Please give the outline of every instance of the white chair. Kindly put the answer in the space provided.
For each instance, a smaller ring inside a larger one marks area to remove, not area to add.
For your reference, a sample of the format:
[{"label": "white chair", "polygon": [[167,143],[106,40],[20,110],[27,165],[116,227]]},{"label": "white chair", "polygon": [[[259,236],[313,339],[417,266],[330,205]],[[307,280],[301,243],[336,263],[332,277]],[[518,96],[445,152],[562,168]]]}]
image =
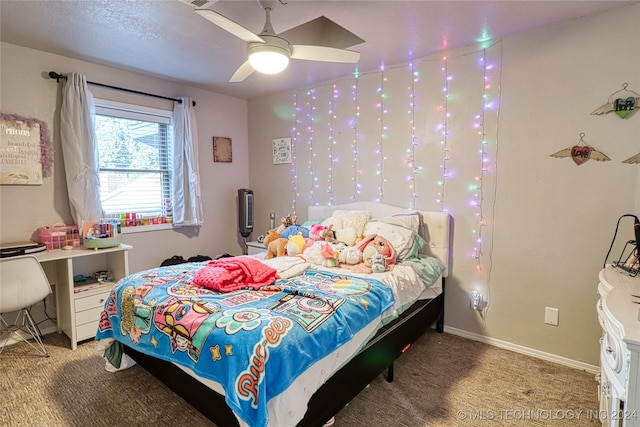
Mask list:
[{"label": "white chair", "polygon": [[[0,350],[0,355],[11,337],[15,335],[37,350],[39,354],[45,357],[49,355],[42,341],[41,334],[37,326],[34,322],[29,311],[32,305],[42,300],[52,292],[50,284],[38,260],[32,256],[20,256],[20,257],[0,259],[0,339],[2,343]],[[14,322],[9,324],[5,319],[5,315],[17,312]],[[37,346],[28,341],[32,336],[36,342]]]}]

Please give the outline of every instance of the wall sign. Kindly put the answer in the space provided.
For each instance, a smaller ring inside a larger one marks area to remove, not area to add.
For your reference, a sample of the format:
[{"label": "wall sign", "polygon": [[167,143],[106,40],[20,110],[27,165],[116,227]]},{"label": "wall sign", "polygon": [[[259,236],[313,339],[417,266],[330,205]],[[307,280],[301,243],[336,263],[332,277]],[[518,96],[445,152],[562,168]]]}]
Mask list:
[{"label": "wall sign", "polygon": [[291,141],[291,137],[285,137],[287,138],[272,139],[273,151],[273,164],[292,164]]},{"label": "wall sign", "polygon": [[33,121],[26,121],[14,119],[7,119],[3,117],[0,123],[0,184],[25,185],[41,185],[43,181],[43,172],[41,138],[41,131],[40,124]]}]

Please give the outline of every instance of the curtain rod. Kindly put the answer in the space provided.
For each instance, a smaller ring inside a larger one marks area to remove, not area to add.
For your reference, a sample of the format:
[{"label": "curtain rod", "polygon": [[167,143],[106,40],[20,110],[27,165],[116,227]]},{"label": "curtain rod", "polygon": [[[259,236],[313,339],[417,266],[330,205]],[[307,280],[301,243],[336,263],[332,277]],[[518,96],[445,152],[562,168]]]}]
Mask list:
[{"label": "curtain rod", "polygon": [[[173,98],[134,90],[118,87],[95,82],[87,81],[87,83],[96,86],[98,86],[110,89],[122,91],[152,97],[168,100],[174,101],[175,102],[182,103],[182,100],[180,99]],[[53,71],[50,71],[48,74],[50,78],[55,79],[58,83],[62,79],[66,80],[67,78],[66,76]],[[197,102],[193,101],[193,106],[195,106]]]}]

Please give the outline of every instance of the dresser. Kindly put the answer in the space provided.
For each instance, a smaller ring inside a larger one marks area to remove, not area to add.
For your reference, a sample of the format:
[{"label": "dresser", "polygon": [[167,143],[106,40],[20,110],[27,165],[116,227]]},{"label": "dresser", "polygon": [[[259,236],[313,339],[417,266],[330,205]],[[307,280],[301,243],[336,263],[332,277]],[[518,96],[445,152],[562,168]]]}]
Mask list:
[{"label": "dresser", "polygon": [[597,305],[598,320],[602,328],[602,336],[600,340],[600,357],[599,396],[600,406],[599,415],[603,426],[630,427],[640,427],[640,277],[632,277],[626,272],[618,268],[608,266],[600,271],[598,289],[599,298]]},{"label": "dresser", "polygon": [[[56,320],[58,332],[63,332],[71,339],[71,348],[75,350],[78,342],[95,337],[100,317],[105,302],[115,282],[129,274],[128,257],[128,252],[132,247],[128,245],[122,244],[116,247],[93,250],[82,247],[77,247],[70,250],[56,249],[35,254],[55,291],[56,303]],[[81,276],[90,276],[99,271],[108,271],[112,279],[87,286],[74,282],[74,277]]]}]

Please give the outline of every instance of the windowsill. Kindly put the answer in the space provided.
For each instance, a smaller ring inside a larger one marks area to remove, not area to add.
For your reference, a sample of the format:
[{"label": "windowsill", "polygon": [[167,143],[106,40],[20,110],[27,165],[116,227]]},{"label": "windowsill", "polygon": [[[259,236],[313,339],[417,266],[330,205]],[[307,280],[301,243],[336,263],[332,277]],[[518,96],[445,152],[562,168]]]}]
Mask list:
[{"label": "windowsill", "polygon": [[173,228],[173,224],[169,223],[152,225],[140,226],[133,226],[121,228],[121,234],[127,234],[147,232],[163,230],[168,230]]}]

